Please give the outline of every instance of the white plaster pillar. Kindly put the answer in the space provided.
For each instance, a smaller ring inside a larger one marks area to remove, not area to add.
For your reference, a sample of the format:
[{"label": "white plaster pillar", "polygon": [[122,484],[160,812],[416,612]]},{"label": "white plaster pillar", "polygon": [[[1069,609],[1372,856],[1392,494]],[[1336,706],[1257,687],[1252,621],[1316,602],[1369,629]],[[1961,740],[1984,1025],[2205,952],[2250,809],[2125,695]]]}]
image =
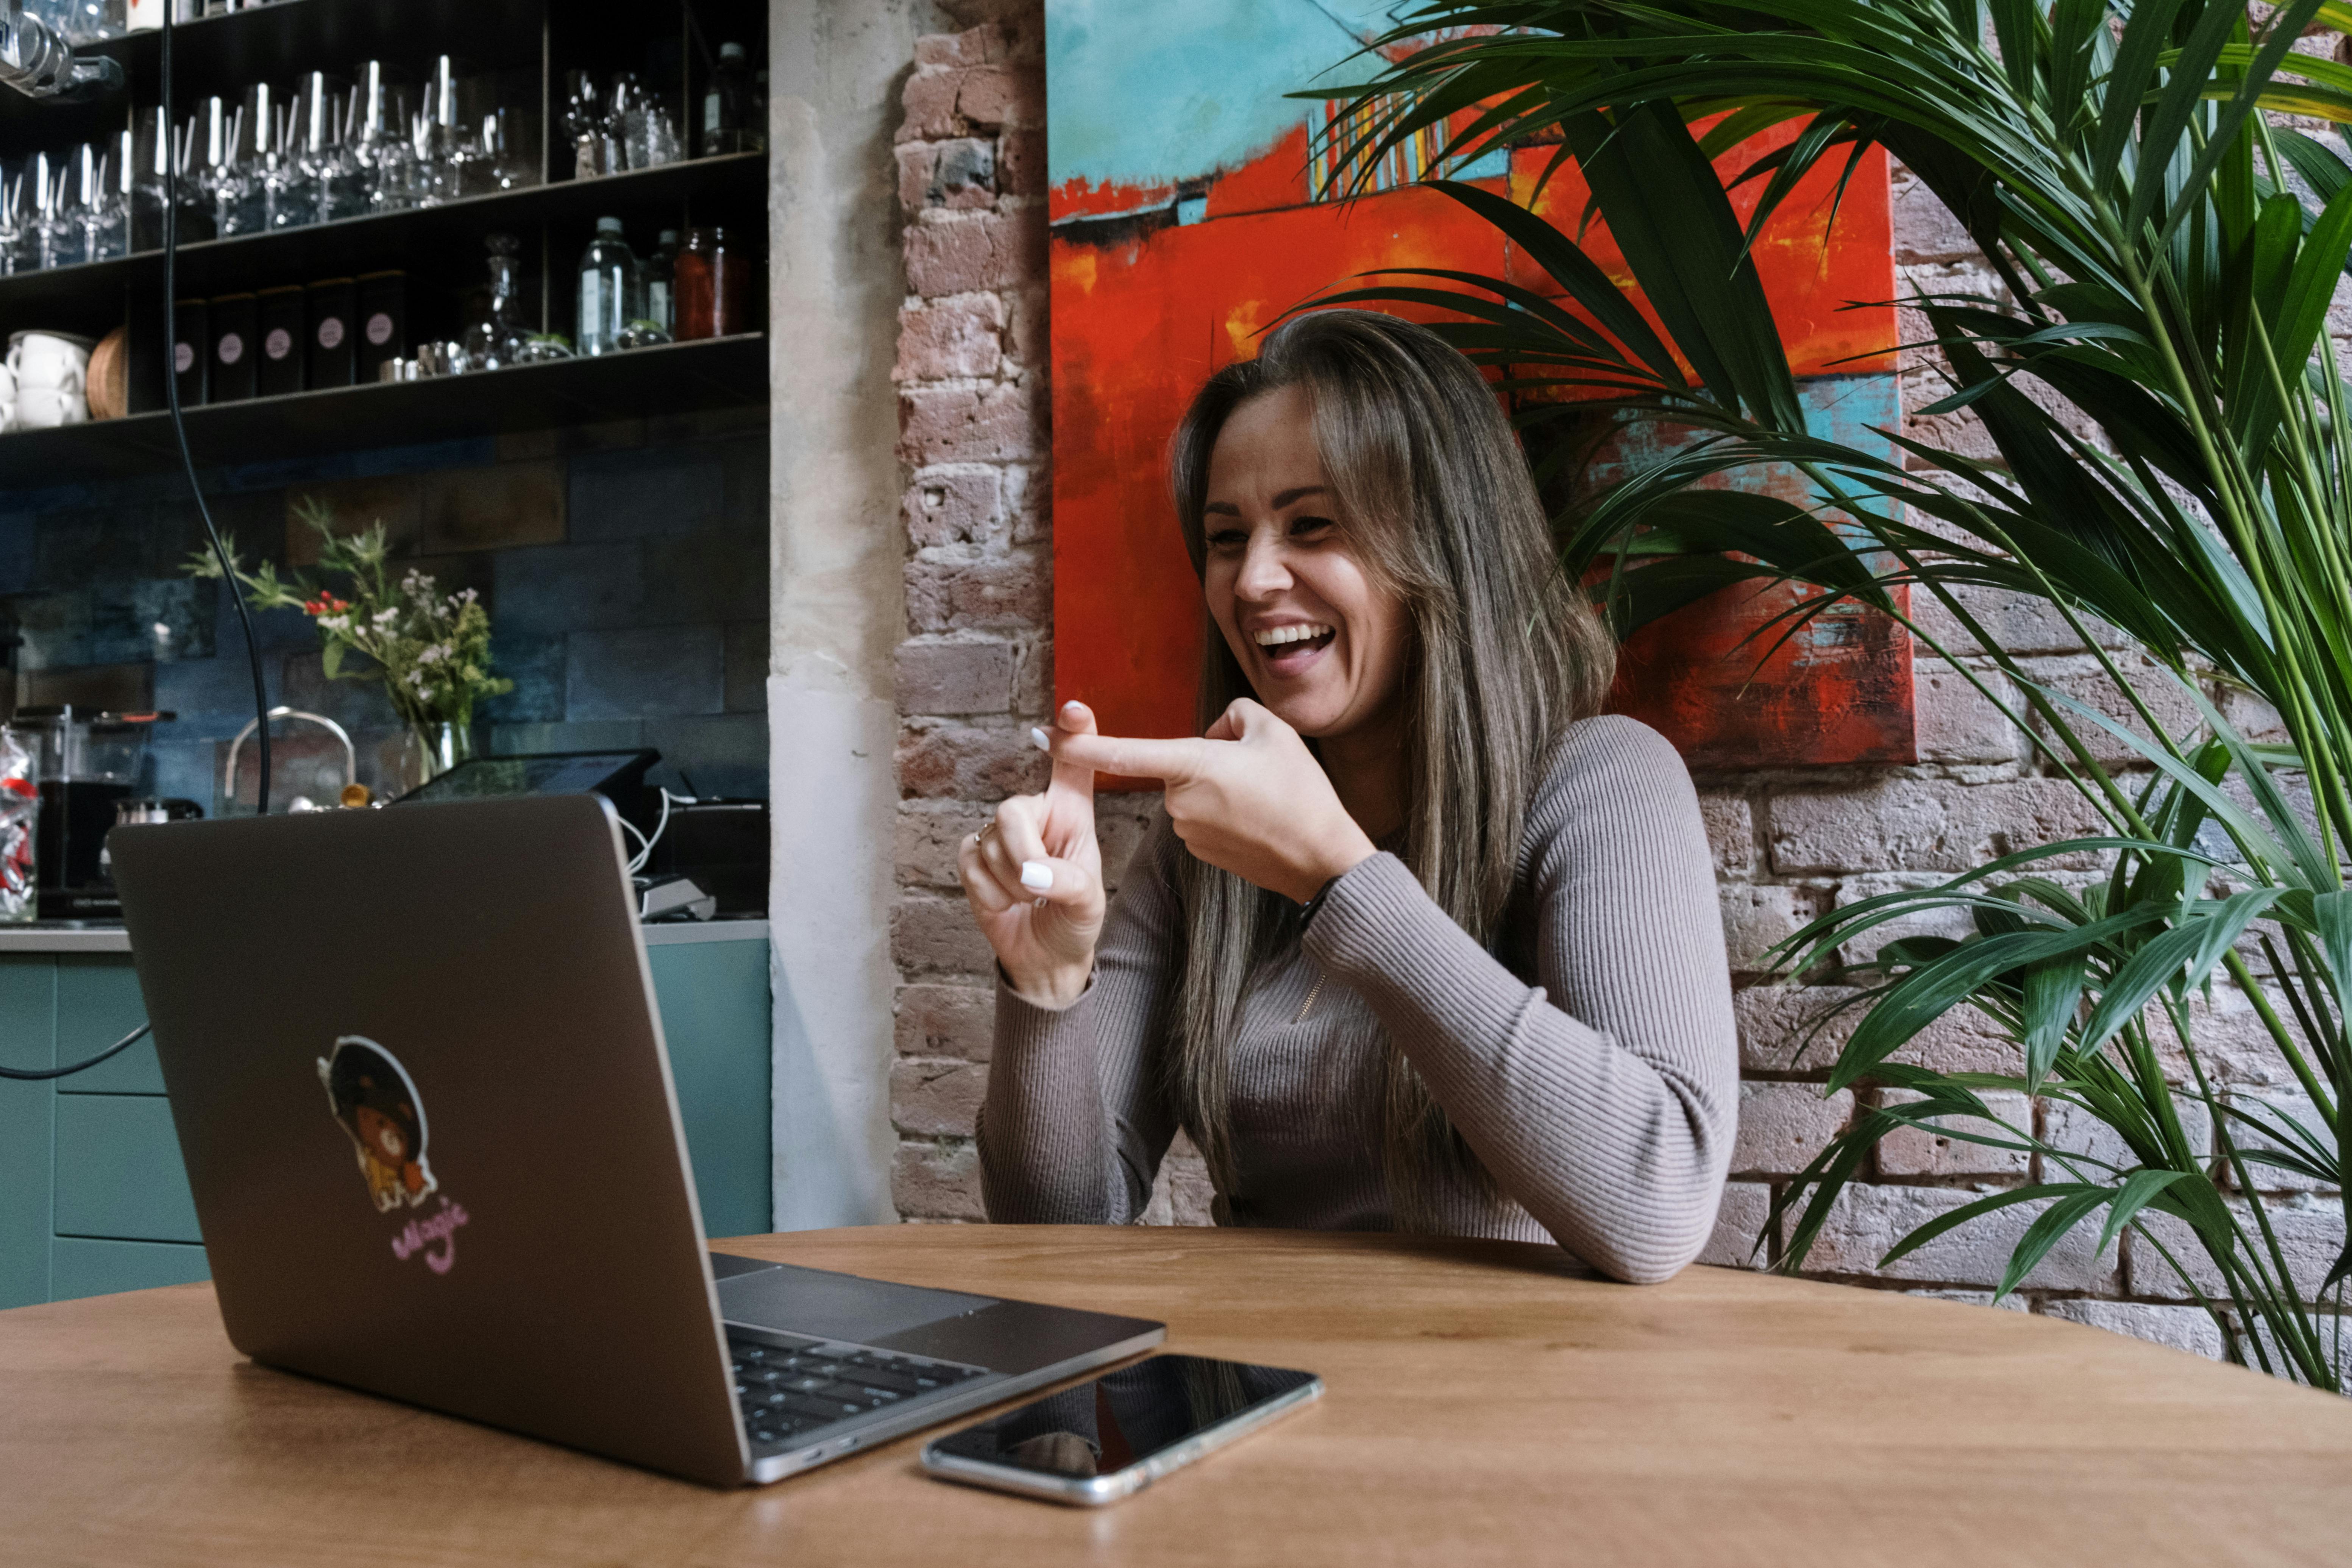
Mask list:
[{"label": "white plaster pillar", "polygon": [[891,653],[903,632],[902,543],[894,365],[897,310],[904,293],[891,142],[917,37],[942,29],[931,0],[772,0],[770,70],[771,605],[772,926],[774,944],[773,1194],[778,1229],[893,1222],[888,1089],[895,973],[890,955],[897,721],[891,684]]}]

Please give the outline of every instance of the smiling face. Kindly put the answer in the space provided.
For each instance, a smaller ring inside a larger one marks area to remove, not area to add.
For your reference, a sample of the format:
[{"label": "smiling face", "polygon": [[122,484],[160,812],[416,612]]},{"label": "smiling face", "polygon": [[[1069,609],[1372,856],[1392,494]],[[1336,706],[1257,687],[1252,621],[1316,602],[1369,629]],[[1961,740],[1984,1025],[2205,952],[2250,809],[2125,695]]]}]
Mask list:
[{"label": "smiling face", "polygon": [[1210,613],[1262,703],[1303,734],[1328,741],[1387,723],[1394,715],[1406,658],[1410,624],[1402,599],[1373,578],[1353,546],[1314,438],[1311,402],[1305,389],[1293,385],[1252,397],[1234,408],[1220,431],[1208,465],[1203,590]]}]

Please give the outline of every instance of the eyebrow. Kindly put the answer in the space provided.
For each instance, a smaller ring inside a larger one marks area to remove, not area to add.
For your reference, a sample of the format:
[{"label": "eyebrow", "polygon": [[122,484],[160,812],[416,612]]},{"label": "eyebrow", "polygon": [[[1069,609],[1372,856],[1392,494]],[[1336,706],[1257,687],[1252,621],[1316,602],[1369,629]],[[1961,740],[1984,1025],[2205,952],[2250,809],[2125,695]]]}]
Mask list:
[{"label": "eyebrow", "polygon": [[[1327,487],[1319,485],[1295,488],[1277,492],[1272,499],[1273,510],[1280,510],[1308,496],[1327,493]],[[1204,513],[1239,517],[1240,513],[1238,507],[1229,502],[1213,501],[1206,504],[1203,509]]]}]

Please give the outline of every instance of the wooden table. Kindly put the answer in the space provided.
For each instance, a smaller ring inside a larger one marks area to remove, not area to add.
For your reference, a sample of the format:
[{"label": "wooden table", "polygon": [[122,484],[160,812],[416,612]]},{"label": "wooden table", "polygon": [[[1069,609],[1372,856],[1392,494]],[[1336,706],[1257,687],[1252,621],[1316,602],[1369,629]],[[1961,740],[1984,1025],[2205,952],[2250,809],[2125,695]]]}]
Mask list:
[{"label": "wooden table", "polygon": [[1352,1235],[1146,1229],[905,1226],[750,1237],[726,1248],[803,1264],[1165,1319],[1171,1349],[1315,1369],[1328,1384],[1320,1404],[1108,1511],[1080,1511],[931,1482],[916,1468],[914,1437],[770,1489],[719,1493],[250,1365],[227,1345],[205,1284],[0,1312],[0,1559],[11,1563],[318,1565],[740,1564],[1405,1563],[2065,1565],[2352,1562],[2352,1403],[2057,1320],[1704,1268],[1652,1289],[1576,1277],[1537,1247]]}]

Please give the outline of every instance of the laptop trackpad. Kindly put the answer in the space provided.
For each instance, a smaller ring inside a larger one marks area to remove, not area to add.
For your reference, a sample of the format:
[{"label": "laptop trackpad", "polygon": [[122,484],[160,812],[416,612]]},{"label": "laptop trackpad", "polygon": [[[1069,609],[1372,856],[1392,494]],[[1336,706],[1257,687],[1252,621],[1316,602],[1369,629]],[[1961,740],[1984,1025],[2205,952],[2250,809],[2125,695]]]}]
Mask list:
[{"label": "laptop trackpad", "polygon": [[994,1298],[928,1289],[786,1265],[772,1265],[729,1276],[726,1266],[741,1267],[741,1259],[713,1254],[721,1315],[727,1321],[820,1338],[870,1343],[882,1337],[975,1311],[997,1303]]}]

